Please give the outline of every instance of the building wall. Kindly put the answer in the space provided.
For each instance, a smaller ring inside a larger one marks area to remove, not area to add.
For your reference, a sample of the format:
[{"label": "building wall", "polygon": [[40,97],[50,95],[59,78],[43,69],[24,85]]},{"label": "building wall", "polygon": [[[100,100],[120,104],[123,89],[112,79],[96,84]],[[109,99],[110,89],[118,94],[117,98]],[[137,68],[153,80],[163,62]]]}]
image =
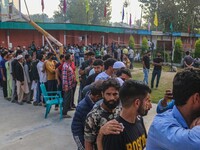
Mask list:
[{"label": "building wall", "polygon": [[[128,45],[130,34],[106,33],[108,32],[95,32],[87,31],[89,32],[83,31],[74,31],[54,30],[49,30],[51,31],[46,31],[48,32],[56,39],[64,45],[65,42],[67,44],[65,45],[72,44],[85,45],[96,43],[107,44],[109,45],[114,42],[115,43],[122,45]],[[42,34],[40,33],[36,30],[17,30],[11,29],[13,30],[3,29],[5,30],[0,29],[0,44],[4,47],[9,47],[7,34],[8,35],[9,35],[10,42],[13,48],[19,45],[22,46],[30,46],[31,42],[35,41],[36,46],[38,47],[42,46]],[[135,47],[136,49],[140,48],[141,42],[142,44],[142,39],[144,36],[153,41],[156,49],[156,46],[157,40],[171,41],[171,39],[165,36],[166,37],[160,36],[151,36],[139,35],[135,34],[133,35],[135,42]],[[194,38],[186,37],[182,37],[183,42],[184,46],[184,49],[193,49],[194,47],[195,41],[198,39]],[[66,40],[64,39],[64,35],[66,35]]]},{"label": "building wall", "polygon": [[7,33],[6,35],[7,31],[5,30],[0,30],[0,45],[4,46],[2,47],[7,47],[8,43],[7,42]]}]

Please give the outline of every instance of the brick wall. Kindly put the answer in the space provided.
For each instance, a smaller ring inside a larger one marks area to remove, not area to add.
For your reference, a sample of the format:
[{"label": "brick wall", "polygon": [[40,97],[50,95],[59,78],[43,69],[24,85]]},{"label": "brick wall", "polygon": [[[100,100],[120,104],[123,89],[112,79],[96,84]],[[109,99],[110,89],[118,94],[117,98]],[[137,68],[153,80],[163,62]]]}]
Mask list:
[{"label": "brick wall", "polygon": [[[100,43],[102,43],[103,42],[103,38],[104,36],[104,44],[110,44],[114,42],[117,43],[119,39],[120,44],[128,44],[129,39],[130,35],[128,34],[107,33],[95,32],[75,31],[54,31],[50,30],[52,31],[46,31],[48,32],[56,39],[63,44],[64,44],[64,35],[66,32],[66,45],[71,44],[75,44],[82,45],[86,43],[85,35],[87,35],[87,44]],[[36,46],[38,47],[42,46],[42,34],[40,33],[36,30],[9,30],[10,38],[10,43],[12,43],[12,46],[15,47],[19,45],[22,46],[29,46],[33,40],[34,41],[35,41]],[[6,47],[8,46],[7,37],[7,30],[0,30],[0,41],[2,46]],[[134,42],[139,44],[140,40],[140,36],[138,35],[134,35],[135,40],[136,41]]]},{"label": "brick wall", "polygon": [[[120,44],[124,44],[127,45],[129,40],[130,34],[125,34],[109,33],[95,32],[75,31],[61,31],[52,30],[50,31],[46,31],[48,32],[56,39],[62,43],[64,46],[64,35],[66,32],[66,45],[71,44],[75,44],[82,45],[86,43],[85,35],[87,35],[87,44],[100,43],[102,43],[104,36],[104,43],[109,45],[114,42],[116,43],[120,42]],[[0,45],[5,46],[3,47],[8,47],[7,34],[11,35],[10,36],[10,43],[12,43],[12,46],[15,47],[19,45],[22,46],[30,46],[31,42],[35,41],[36,46],[38,47],[42,46],[42,34],[40,33],[36,30],[0,30]],[[136,48],[139,48],[141,42],[140,40],[142,36],[138,35],[132,35],[134,36]],[[188,42],[189,38],[187,38],[183,40],[183,44],[187,45],[191,44]],[[194,38],[191,43],[192,43],[192,46],[190,45],[193,49],[196,38]]]}]

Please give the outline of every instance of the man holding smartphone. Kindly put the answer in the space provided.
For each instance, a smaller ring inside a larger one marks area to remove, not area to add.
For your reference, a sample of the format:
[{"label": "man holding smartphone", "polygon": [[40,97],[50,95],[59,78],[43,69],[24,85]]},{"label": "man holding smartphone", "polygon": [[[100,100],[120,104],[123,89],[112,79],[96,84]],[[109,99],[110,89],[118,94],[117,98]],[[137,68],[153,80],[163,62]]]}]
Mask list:
[{"label": "man holding smartphone", "polygon": [[169,109],[172,109],[174,105],[174,101],[173,96],[171,89],[167,89],[163,99],[162,99],[158,102],[157,109],[156,109],[158,114],[164,112]]}]

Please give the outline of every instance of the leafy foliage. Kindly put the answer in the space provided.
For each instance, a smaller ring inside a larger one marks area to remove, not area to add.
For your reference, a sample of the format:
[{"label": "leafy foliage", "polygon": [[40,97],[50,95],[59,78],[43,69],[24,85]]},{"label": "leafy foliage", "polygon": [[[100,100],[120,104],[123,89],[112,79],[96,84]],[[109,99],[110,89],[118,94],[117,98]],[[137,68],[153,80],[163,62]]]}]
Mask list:
[{"label": "leafy foliage", "polygon": [[32,14],[34,15],[30,15],[31,19],[35,22],[53,22],[53,19],[48,17],[48,15],[46,14]]},{"label": "leafy foliage", "polygon": [[132,49],[134,49],[135,44],[134,37],[131,35],[129,39],[129,47]]},{"label": "leafy foliage", "polygon": [[174,58],[174,62],[176,63],[180,63],[181,61],[183,49],[183,45],[181,39],[176,39],[175,44]]},{"label": "leafy foliage", "polygon": [[170,57],[169,53],[165,51],[164,53],[163,51],[163,53],[165,60],[163,61],[167,62],[170,62]]},{"label": "leafy foliage", "polygon": [[[159,23],[158,30],[162,30],[165,32],[169,32],[170,30],[170,26],[171,22],[173,25],[173,29],[174,31],[185,32],[189,32],[189,31],[193,32],[197,32],[199,27],[200,27],[199,22],[200,24],[200,1],[198,0],[139,0],[142,4],[144,7],[144,14],[145,12],[144,18],[151,21],[151,24],[153,24],[155,10],[156,11],[158,12],[158,21]],[[151,26],[154,27],[154,31],[155,30],[155,26]]]},{"label": "leafy foliage", "polygon": [[146,37],[143,37],[142,44],[142,53],[143,55],[145,51],[148,50],[148,41]]},{"label": "leafy foliage", "polygon": [[196,58],[200,58],[200,39],[198,39],[195,43],[195,56]]},{"label": "leafy foliage", "polygon": [[[90,8],[88,14],[86,12],[86,4],[85,0],[68,0],[67,3],[67,9],[66,14],[63,14],[63,0],[60,0],[59,11],[55,11],[53,16],[56,23],[57,22],[67,22],[81,24],[85,24],[104,25],[108,25],[111,18],[111,10],[110,3],[111,5],[111,0],[100,0],[102,1],[96,0],[88,0]],[[106,17],[104,17],[104,10],[106,4],[106,11],[107,9]]]}]

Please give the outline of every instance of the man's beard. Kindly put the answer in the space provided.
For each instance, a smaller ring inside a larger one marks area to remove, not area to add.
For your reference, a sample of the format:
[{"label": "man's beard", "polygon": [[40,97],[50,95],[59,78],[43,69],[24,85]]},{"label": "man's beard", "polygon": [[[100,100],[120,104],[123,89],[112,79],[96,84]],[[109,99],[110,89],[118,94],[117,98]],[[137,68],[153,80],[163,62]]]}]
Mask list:
[{"label": "man's beard", "polygon": [[107,101],[104,99],[103,98],[103,103],[111,110],[116,108],[119,104],[119,98],[116,102],[115,100]]},{"label": "man's beard", "polygon": [[141,116],[146,116],[148,114],[149,108],[148,110],[147,105],[144,109],[142,106],[142,103],[141,103],[138,110],[138,114]]}]

